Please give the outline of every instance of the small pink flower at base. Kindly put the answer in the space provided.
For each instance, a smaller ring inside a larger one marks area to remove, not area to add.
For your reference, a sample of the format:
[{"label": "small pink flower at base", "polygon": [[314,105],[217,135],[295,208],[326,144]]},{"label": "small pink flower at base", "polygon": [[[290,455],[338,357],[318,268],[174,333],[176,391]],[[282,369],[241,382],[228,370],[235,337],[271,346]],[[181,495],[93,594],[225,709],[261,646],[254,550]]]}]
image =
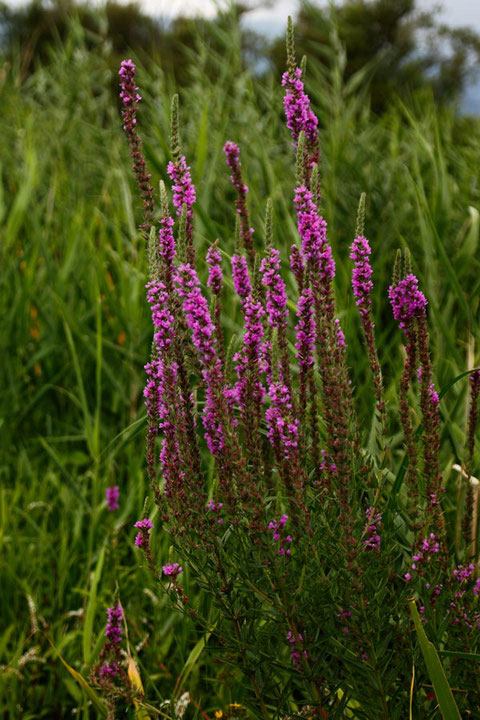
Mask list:
[{"label": "small pink flower at base", "polygon": [[107,487],[105,494],[108,510],[112,512],[119,509],[119,486],[113,486],[111,487]]},{"label": "small pink flower at base", "polygon": [[183,572],[183,568],[177,563],[172,563],[174,564],[168,564],[164,566],[162,566],[162,570],[164,574],[164,575],[169,576],[173,578],[176,578],[179,574]]},{"label": "small pink flower at base", "polygon": [[115,677],[118,673],[119,668],[116,662],[110,663],[104,663],[100,670],[100,678],[104,678],[106,677],[111,678]]},{"label": "small pink flower at base", "polygon": [[429,538],[423,540],[422,545],[422,551],[430,553],[438,553],[440,550],[440,546],[438,542],[434,533],[430,533]]},{"label": "small pink flower at base", "polygon": [[428,392],[430,401],[433,405],[438,405],[439,403],[439,397],[438,393],[435,388],[435,387],[432,381],[429,386]]},{"label": "small pink flower at base", "polygon": [[274,520],[269,523],[269,528],[272,532],[273,540],[280,543],[279,554],[289,556],[291,555],[291,551],[288,546],[294,539],[289,535],[283,538],[282,537],[283,531],[288,519],[288,515],[284,514],[279,520]]},{"label": "small pink flower at base", "polygon": [[[215,503],[212,498],[207,504],[207,509],[212,512],[215,513],[220,512],[223,506],[222,502]],[[217,521],[220,524],[224,523],[223,522],[223,518],[219,517]]]},{"label": "small pink flower at base", "polygon": [[468,580],[472,577],[475,570],[475,565],[471,564],[465,568],[461,565],[454,569],[453,574],[456,580],[460,583],[464,581]]},{"label": "small pink flower at base", "polygon": [[[298,665],[301,659],[301,654],[297,646],[297,641],[293,633],[289,631],[286,637],[288,641],[291,645],[290,651],[291,655],[291,660],[293,665]],[[298,642],[303,645],[303,637],[299,632],[298,637]],[[306,650],[303,650],[303,657],[308,659],[308,654]]]},{"label": "small pink flower at base", "polygon": [[140,530],[135,539],[135,546],[140,547],[148,546],[150,541],[150,530],[154,527],[152,522],[149,518],[145,518],[137,522],[133,525]]},{"label": "small pink flower at base", "polygon": [[345,336],[342,329],[340,324],[340,320],[337,318],[335,318],[335,332],[337,343],[338,346],[344,349],[346,348],[346,345]]},{"label": "small pink flower at base", "polygon": [[[352,615],[352,611],[346,611],[341,606],[339,614],[338,612],[336,617],[340,618],[341,622],[346,623],[350,620],[349,619]],[[350,630],[348,625],[346,624],[345,624],[342,629],[343,629],[344,633],[348,634]]]},{"label": "small pink flower at base", "polygon": [[478,578],[473,589],[473,592],[475,596],[480,596],[480,578]]},{"label": "small pink flower at base", "polygon": [[362,543],[364,551],[378,551],[381,544],[381,538],[378,531],[382,523],[382,514],[373,512],[373,508],[369,507],[366,512],[367,522],[363,531],[367,534],[367,538]]}]

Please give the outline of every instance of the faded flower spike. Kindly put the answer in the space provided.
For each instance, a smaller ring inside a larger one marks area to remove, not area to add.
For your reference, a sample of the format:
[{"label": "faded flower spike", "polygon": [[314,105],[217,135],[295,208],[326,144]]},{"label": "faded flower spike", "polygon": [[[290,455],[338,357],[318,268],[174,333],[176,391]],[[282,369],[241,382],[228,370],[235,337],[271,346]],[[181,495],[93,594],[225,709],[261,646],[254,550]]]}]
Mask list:
[{"label": "faded flower spike", "polygon": [[105,493],[108,510],[112,512],[119,508],[119,486],[106,487],[106,493]]}]

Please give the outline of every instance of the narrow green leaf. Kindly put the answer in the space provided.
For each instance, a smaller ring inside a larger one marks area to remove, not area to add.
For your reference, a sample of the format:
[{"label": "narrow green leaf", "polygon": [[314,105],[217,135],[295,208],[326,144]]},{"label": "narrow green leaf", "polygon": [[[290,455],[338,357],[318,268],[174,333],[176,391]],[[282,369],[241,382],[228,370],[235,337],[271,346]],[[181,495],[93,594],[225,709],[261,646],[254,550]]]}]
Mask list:
[{"label": "narrow green leaf", "polygon": [[211,632],[207,632],[204,636],[200,638],[190,653],[180,674],[178,677],[173,697],[176,699],[184,686],[186,681],[199,659],[211,635]]},{"label": "narrow green leaf", "polygon": [[90,663],[92,642],[93,624],[96,610],[97,590],[103,567],[106,547],[104,544],[98,558],[95,570],[93,574],[87,606],[85,616],[85,620],[83,634],[83,657],[84,661],[87,665]]},{"label": "narrow green leaf", "polygon": [[49,638],[49,641],[55,653],[65,667],[78,684],[87,697],[92,703],[94,707],[101,716],[106,718],[108,715],[108,711],[106,706],[96,692],[88,683],[83,676],[66,662],[51,640]]},{"label": "narrow green leaf", "polygon": [[409,607],[415,627],[420,646],[430,679],[432,683],[438,703],[441,712],[444,720],[461,720],[461,716],[455,701],[444,670],[434,645],[428,639],[425,632],[418,612],[416,606],[415,599],[409,600]]}]

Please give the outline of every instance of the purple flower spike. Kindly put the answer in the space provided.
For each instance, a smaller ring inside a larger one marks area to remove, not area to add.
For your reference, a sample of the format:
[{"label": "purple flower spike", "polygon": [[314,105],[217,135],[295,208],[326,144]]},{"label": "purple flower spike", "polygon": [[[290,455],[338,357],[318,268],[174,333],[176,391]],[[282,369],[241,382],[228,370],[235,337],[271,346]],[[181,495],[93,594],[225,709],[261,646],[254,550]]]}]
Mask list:
[{"label": "purple flower spike", "polygon": [[399,323],[399,327],[405,331],[409,321],[424,314],[427,303],[425,296],[418,288],[418,278],[412,274],[409,274],[395,286],[390,286],[389,291],[389,296],[392,307],[394,317]]},{"label": "purple flower spike", "polygon": [[106,499],[108,510],[112,512],[119,509],[119,486],[106,487]]},{"label": "purple flower spike", "polygon": [[172,230],[174,223],[173,219],[167,215],[160,219],[159,242],[159,253],[163,260],[165,275],[165,282],[168,288],[171,289],[171,281],[173,270],[173,265],[176,254],[176,245]]},{"label": "purple flower spike", "polygon": [[335,263],[333,259],[331,249],[327,241],[326,232],[327,225],[324,219],[318,213],[311,192],[304,186],[300,186],[295,191],[295,204],[297,215],[299,233],[302,240],[302,254],[315,275],[315,282],[323,283],[332,281],[335,275]]},{"label": "purple flower spike", "polygon": [[173,203],[176,208],[176,213],[179,218],[182,213],[183,205],[186,205],[186,219],[187,261],[194,266],[195,260],[195,253],[193,235],[193,205],[196,200],[196,191],[191,178],[190,168],[186,162],[185,156],[181,156],[175,163],[170,161],[167,167],[167,172],[172,182],[173,198]]},{"label": "purple flower spike", "polygon": [[301,68],[296,68],[293,76],[286,72],[282,75],[282,85],[286,88],[284,100],[284,104],[287,121],[287,127],[291,132],[295,147],[296,147],[300,133],[303,131],[307,140],[310,144],[315,146],[318,141],[318,119],[315,115],[310,106],[310,100],[308,96],[304,91],[304,85],[301,79],[302,73]]},{"label": "purple flower spike", "polygon": [[185,156],[181,156],[176,163],[169,162],[167,168],[167,172],[173,183],[172,187],[173,193],[173,204],[177,209],[177,216],[181,216],[183,204],[187,206],[187,218],[190,218],[193,212],[192,207],[196,200],[196,191],[191,178],[190,167],[187,165]]},{"label": "purple flower spike", "polygon": [[272,247],[268,257],[263,259],[260,266],[260,272],[262,275],[262,283],[267,289],[266,307],[270,324],[271,326],[280,328],[286,324],[288,317],[286,287],[284,282],[280,274],[280,252]]},{"label": "purple flower spike", "polygon": [[368,240],[362,236],[358,236],[353,242],[351,246],[350,258],[354,261],[355,265],[352,273],[352,285],[356,304],[362,318],[369,315],[371,307],[371,299],[370,295],[373,288],[373,283],[371,279],[372,273],[372,268],[369,259],[371,252],[370,246]]},{"label": "purple flower spike", "polygon": [[208,248],[206,260],[209,267],[209,274],[207,284],[213,294],[218,296],[221,293],[223,277],[221,265],[221,255],[217,247],[215,245]]},{"label": "purple flower spike", "polygon": [[273,405],[266,410],[267,433],[272,446],[279,449],[284,460],[290,461],[293,457],[297,458],[298,454],[298,443],[299,423],[298,419],[293,416],[293,408],[290,393],[286,385],[282,381],[270,383],[268,391]]},{"label": "purple flower spike", "polygon": [[315,327],[313,309],[313,296],[311,288],[305,288],[298,301],[297,312],[297,316],[299,319],[297,326],[295,347],[297,351],[297,356],[300,372],[305,373],[314,363],[314,356],[313,356],[315,336]]},{"label": "purple flower spike", "polygon": [[239,159],[240,150],[237,144],[231,141],[227,141],[224,146],[223,150],[226,156],[227,164],[232,171],[231,181],[238,191],[246,195],[248,192],[248,187],[243,182],[241,178],[238,174],[241,167],[241,163]]},{"label": "purple flower spike", "polygon": [[121,623],[123,619],[123,613],[121,605],[119,603],[117,606],[108,608],[107,611],[107,625],[105,635],[108,639],[110,643],[120,643],[122,638],[122,630]]},{"label": "purple flower spike", "polygon": [[253,268],[255,257],[255,253],[253,245],[253,228],[250,227],[246,198],[248,192],[248,188],[243,181],[241,169],[241,163],[239,159],[239,147],[233,142],[227,141],[223,149],[226,156],[227,164],[232,172],[230,178],[233,185],[237,191],[237,198],[235,203],[240,220],[241,232],[244,247],[247,254],[250,268]]},{"label": "purple flower spike", "polygon": [[141,150],[141,142],[136,129],[137,122],[136,115],[139,103],[141,99],[135,81],[136,69],[132,59],[122,60],[119,72],[121,89],[120,96],[123,106],[122,111],[123,127],[128,139],[130,150],[130,154],[133,160],[133,169],[143,201],[144,211],[144,222],[141,226],[147,239],[153,222],[154,209],[153,196],[153,189],[150,183],[151,175],[147,171],[145,158]]},{"label": "purple flower spike", "polygon": [[193,343],[196,349],[203,368],[202,374],[205,385],[206,401],[203,413],[203,422],[205,430],[205,438],[210,451],[216,458],[220,455],[225,445],[225,434],[223,424],[221,420],[225,409],[222,403],[224,379],[221,367],[221,362],[216,352],[214,340],[214,327],[208,307],[207,301],[202,294],[198,277],[196,271],[188,264],[180,266],[175,277],[178,295],[182,298],[185,317],[192,334]]},{"label": "purple flower spike", "polygon": [[252,296],[248,295],[244,304],[245,323],[244,327],[243,348],[233,357],[236,364],[235,368],[238,380],[235,386],[235,393],[238,406],[242,412],[248,411],[248,401],[253,402],[255,407],[259,407],[264,400],[265,390],[259,375],[261,369],[263,337],[264,337],[262,319],[265,314],[261,303],[254,300]]},{"label": "purple flower spike", "polygon": [[236,293],[244,300],[252,291],[250,279],[246,260],[244,256],[234,255],[231,257],[233,282]]},{"label": "purple flower spike", "polygon": [[121,88],[120,97],[123,105],[122,116],[124,123],[124,130],[127,132],[132,132],[136,125],[136,112],[138,108],[138,103],[142,99],[138,92],[138,88],[135,83],[136,67],[131,59],[122,60],[120,69],[118,74],[122,77],[120,82]]}]

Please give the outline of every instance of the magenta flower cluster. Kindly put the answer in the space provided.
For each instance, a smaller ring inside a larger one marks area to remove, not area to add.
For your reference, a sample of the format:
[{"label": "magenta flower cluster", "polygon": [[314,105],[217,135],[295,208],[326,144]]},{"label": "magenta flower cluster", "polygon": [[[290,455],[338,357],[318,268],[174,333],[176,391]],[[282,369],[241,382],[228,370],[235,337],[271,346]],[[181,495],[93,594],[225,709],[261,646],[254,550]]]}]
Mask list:
[{"label": "magenta flower cluster", "polygon": [[167,564],[162,567],[163,574],[170,577],[175,578],[183,572],[183,568],[177,563]]},{"label": "magenta flower cluster", "polygon": [[139,533],[136,535],[135,542],[136,547],[148,547],[150,539],[150,530],[154,527],[152,521],[148,518],[144,518],[141,520],[137,521],[134,525],[135,528],[139,529]]},{"label": "magenta flower cluster", "polygon": [[274,448],[281,448],[284,460],[290,460],[292,456],[297,454],[298,443],[299,421],[293,414],[293,405],[291,396],[288,388],[281,380],[271,382],[268,388],[268,393],[271,400],[271,406],[267,408],[265,415],[267,424],[267,434],[271,443]]},{"label": "magenta flower cluster", "polygon": [[304,91],[304,85],[301,79],[302,73],[301,68],[296,68],[292,77],[289,72],[285,72],[282,77],[282,84],[286,89],[284,97],[284,104],[287,121],[287,126],[291,133],[296,146],[300,134],[302,130],[310,143],[316,144],[318,136],[318,119],[310,107],[310,100],[308,96]]},{"label": "magenta flower cluster", "polygon": [[199,280],[196,271],[188,264],[180,265],[175,276],[177,291],[183,302],[183,310],[188,325],[192,333],[192,338],[202,366],[202,374],[205,385],[206,401],[203,413],[203,422],[205,430],[205,437],[210,452],[217,457],[221,454],[225,443],[225,431],[220,413],[222,409],[219,398],[223,396],[224,382],[221,367],[221,363],[217,355],[213,339],[214,327],[210,314],[207,301],[201,292]]},{"label": "magenta flower cluster", "polygon": [[313,285],[331,281],[335,275],[335,263],[333,259],[331,248],[328,243],[326,233],[327,223],[319,214],[314,202],[311,191],[303,185],[295,189],[295,205],[297,213],[299,234],[302,240],[302,254],[313,273],[312,281]]},{"label": "magenta flower cluster", "polygon": [[369,314],[371,309],[371,292],[373,287],[373,283],[371,279],[372,273],[372,268],[369,259],[371,252],[370,246],[368,241],[364,236],[359,236],[352,242],[350,257],[354,262],[354,267],[352,273],[352,280],[353,292],[356,304],[362,317]]},{"label": "magenta flower cluster", "polygon": [[107,625],[105,635],[110,643],[116,644],[121,642],[122,636],[122,630],[121,623],[123,619],[123,613],[121,605],[119,603],[117,606],[107,608]]},{"label": "magenta flower cluster", "polygon": [[274,520],[269,523],[269,528],[272,532],[273,540],[279,544],[279,548],[278,553],[281,555],[291,555],[291,550],[288,544],[292,543],[293,539],[291,535],[285,534],[285,529],[288,519],[288,515],[284,514],[279,520]]},{"label": "magenta flower cluster", "polygon": [[[436,536],[433,532],[426,538],[424,538],[420,545],[420,549],[412,556],[413,562],[410,568],[415,572],[419,571],[423,565],[428,561],[430,557],[440,553],[440,545]],[[407,572],[404,576],[405,580],[410,581],[411,579],[411,573]]]},{"label": "magenta flower cluster", "polygon": [[232,269],[232,275],[235,292],[239,295],[240,298],[244,299],[251,294],[252,290],[246,258],[242,255],[238,255],[234,254],[231,259]]},{"label": "magenta flower cluster", "polygon": [[389,296],[392,307],[394,317],[398,322],[401,329],[405,331],[409,322],[414,318],[421,316],[425,311],[427,301],[424,295],[418,288],[418,279],[414,274],[409,274],[395,286],[390,286],[389,291]]},{"label": "magenta flower cluster", "polygon": [[115,677],[118,673],[119,667],[117,663],[113,661],[109,663],[105,662],[102,666],[100,670],[100,678],[104,679],[107,678],[111,678]]},{"label": "magenta flower cluster", "polygon": [[177,216],[181,216],[183,205],[185,205],[187,210],[187,218],[191,218],[193,212],[192,207],[196,200],[196,191],[192,181],[190,167],[187,165],[185,156],[181,156],[177,162],[169,162],[167,168],[167,173],[172,181],[173,203],[177,210]]}]

